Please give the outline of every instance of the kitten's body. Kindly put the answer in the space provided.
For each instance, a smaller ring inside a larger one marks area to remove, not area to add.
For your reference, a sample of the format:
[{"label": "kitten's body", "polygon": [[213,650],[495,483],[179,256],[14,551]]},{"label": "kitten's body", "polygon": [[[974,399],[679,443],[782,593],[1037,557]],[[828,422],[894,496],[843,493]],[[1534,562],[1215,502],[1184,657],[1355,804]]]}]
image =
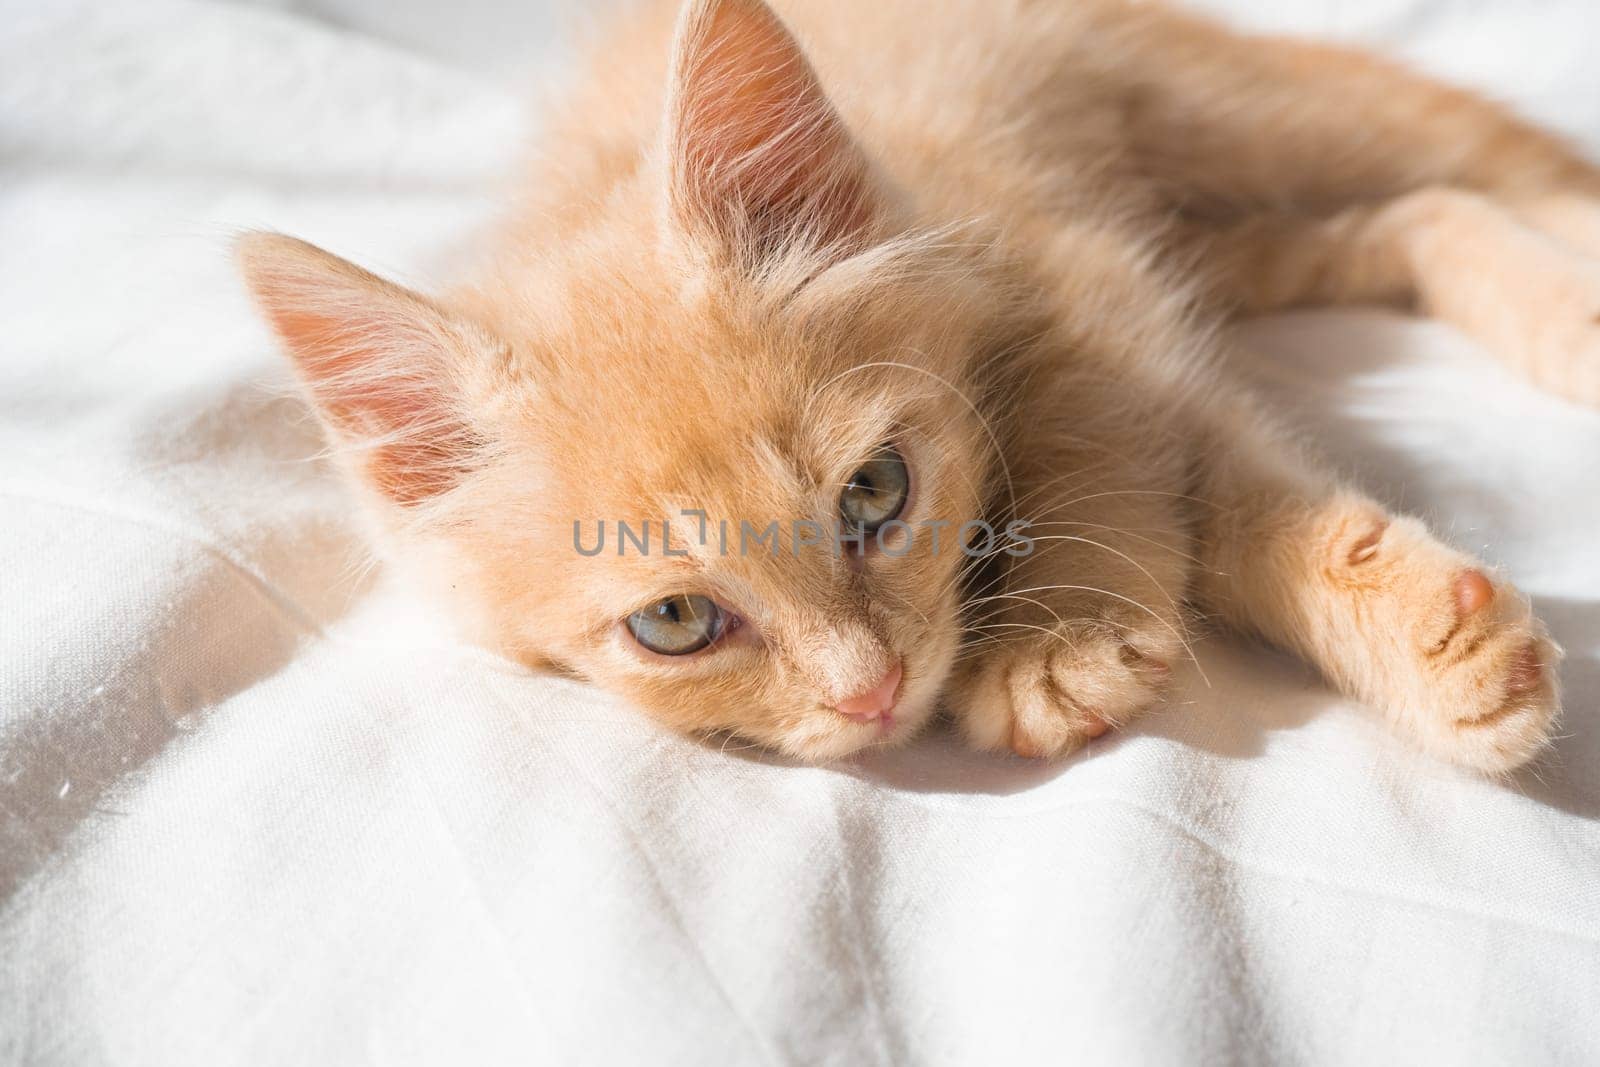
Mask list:
[{"label": "kitten's body", "polygon": [[[1557,390],[1600,402],[1600,215],[1597,173],[1557,142],[1471,97],[1337,50],[1250,41],[1152,5],[798,0],[776,4],[782,24],[756,0],[695,0],[685,14],[659,3],[604,40],[590,76],[554,118],[531,184],[478,278],[432,304],[287,240],[257,237],[245,244],[246,271],[338,440],[369,443],[351,462],[399,540],[451,588],[480,639],[534,665],[568,669],[621,691],[681,729],[727,729],[815,758],[910,736],[942,694],[974,743],[1031,754],[1061,753],[1154,702],[1186,640],[1186,602],[1229,625],[1295,649],[1437,754],[1492,771],[1519,765],[1543,744],[1556,711],[1554,650],[1513,589],[1321,472],[1214,365],[1216,314],[1317,300],[1421,300]],[[740,553],[674,535],[685,555],[585,556],[574,550],[573,522],[659,522],[691,509],[731,523],[827,519],[850,472],[888,442],[910,463],[909,520],[1030,520],[1036,551],[975,560],[917,539],[902,556],[795,545]],[[709,596],[742,622],[693,656],[643,654],[620,621],[661,596]]]}]

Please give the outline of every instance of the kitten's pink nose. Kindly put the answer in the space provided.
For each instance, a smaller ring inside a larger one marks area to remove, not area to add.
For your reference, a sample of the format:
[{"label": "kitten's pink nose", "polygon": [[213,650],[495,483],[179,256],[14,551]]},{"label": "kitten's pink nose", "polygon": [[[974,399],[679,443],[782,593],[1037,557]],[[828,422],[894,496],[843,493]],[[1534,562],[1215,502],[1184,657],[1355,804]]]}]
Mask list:
[{"label": "kitten's pink nose", "polygon": [[835,706],[836,710],[847,717],[861,723],[868,723],[886,716],[894,706],[902,674],[902,667],[897,661],[880,681],[871,688],[839,702]]}]

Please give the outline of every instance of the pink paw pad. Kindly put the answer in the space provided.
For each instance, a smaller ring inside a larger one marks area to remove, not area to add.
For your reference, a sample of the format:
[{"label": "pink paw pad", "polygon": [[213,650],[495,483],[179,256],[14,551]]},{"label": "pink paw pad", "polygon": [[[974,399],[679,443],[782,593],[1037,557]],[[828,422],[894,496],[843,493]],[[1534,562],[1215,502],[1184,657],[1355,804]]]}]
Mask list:
[{"label": "pink paw pad", "polygon": [[1494,590],[1490,580],[1479,570],[1468,570],[1463,572],[1456,578],[1453,589],[1457,607],[1462,616],[1469,616],[1477,613],[1489,605],[1494,600]]},{"label": "pink paw pad", "polygon": [[1381,541],[1388,527],[1387,520],[1381,520],[1367,533],[1351,547],[1348,556],[1348,563],[1353,566],[1367,562],[1376,556]]},{"label": "pink paw pad", "polygon": [[1009,748],[1018,756],[1025,759],[1037,759],[1043,756],[1043,751],[1025,731],[1013,726]]}]

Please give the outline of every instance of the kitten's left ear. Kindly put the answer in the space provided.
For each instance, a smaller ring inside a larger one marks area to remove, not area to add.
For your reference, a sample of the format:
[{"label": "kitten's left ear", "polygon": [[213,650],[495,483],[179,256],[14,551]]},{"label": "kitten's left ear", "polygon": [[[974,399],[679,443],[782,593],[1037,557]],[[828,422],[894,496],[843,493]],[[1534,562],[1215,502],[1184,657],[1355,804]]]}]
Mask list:
[{"label": "kitten's left ear", "polygon": [[665,134],[670,174],[670,206],[679,224],[719,240],[731,250],[758,259],[795,242],[847,252],[863,241],[880,207],[869,163],[829,100],[795,39],[763,0],[691,0],[678,26]]}]

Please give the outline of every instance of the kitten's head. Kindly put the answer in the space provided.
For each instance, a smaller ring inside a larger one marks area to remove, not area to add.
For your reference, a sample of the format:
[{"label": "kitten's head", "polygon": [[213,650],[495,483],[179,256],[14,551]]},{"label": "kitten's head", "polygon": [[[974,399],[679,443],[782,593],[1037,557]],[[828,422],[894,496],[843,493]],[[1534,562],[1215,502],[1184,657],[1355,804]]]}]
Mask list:
[{"label": "kitten's head", "polygon": [[1004,291],[971,251],[931,236],[912,205],[888,187],[832,108],[791,36],[759,0],[698,0],[680,21],[659,144],[617,181],[564,218],[559,241],[523,248],[514,232],[484,280],[436,301],[397,287],[297,240],[254,234],[240,244],[245,274],[336,443],[397,545],[455,596],[479,639],[527,663],[571,671],[620,693],[681,730],[726,730],[807,758],[827,758],[907,736],[927,718],[958,651],[961,577],[975,563],[961,536],[974,534],[995,471],[994,444],[981,419],[968,369],[998,338]]}]

